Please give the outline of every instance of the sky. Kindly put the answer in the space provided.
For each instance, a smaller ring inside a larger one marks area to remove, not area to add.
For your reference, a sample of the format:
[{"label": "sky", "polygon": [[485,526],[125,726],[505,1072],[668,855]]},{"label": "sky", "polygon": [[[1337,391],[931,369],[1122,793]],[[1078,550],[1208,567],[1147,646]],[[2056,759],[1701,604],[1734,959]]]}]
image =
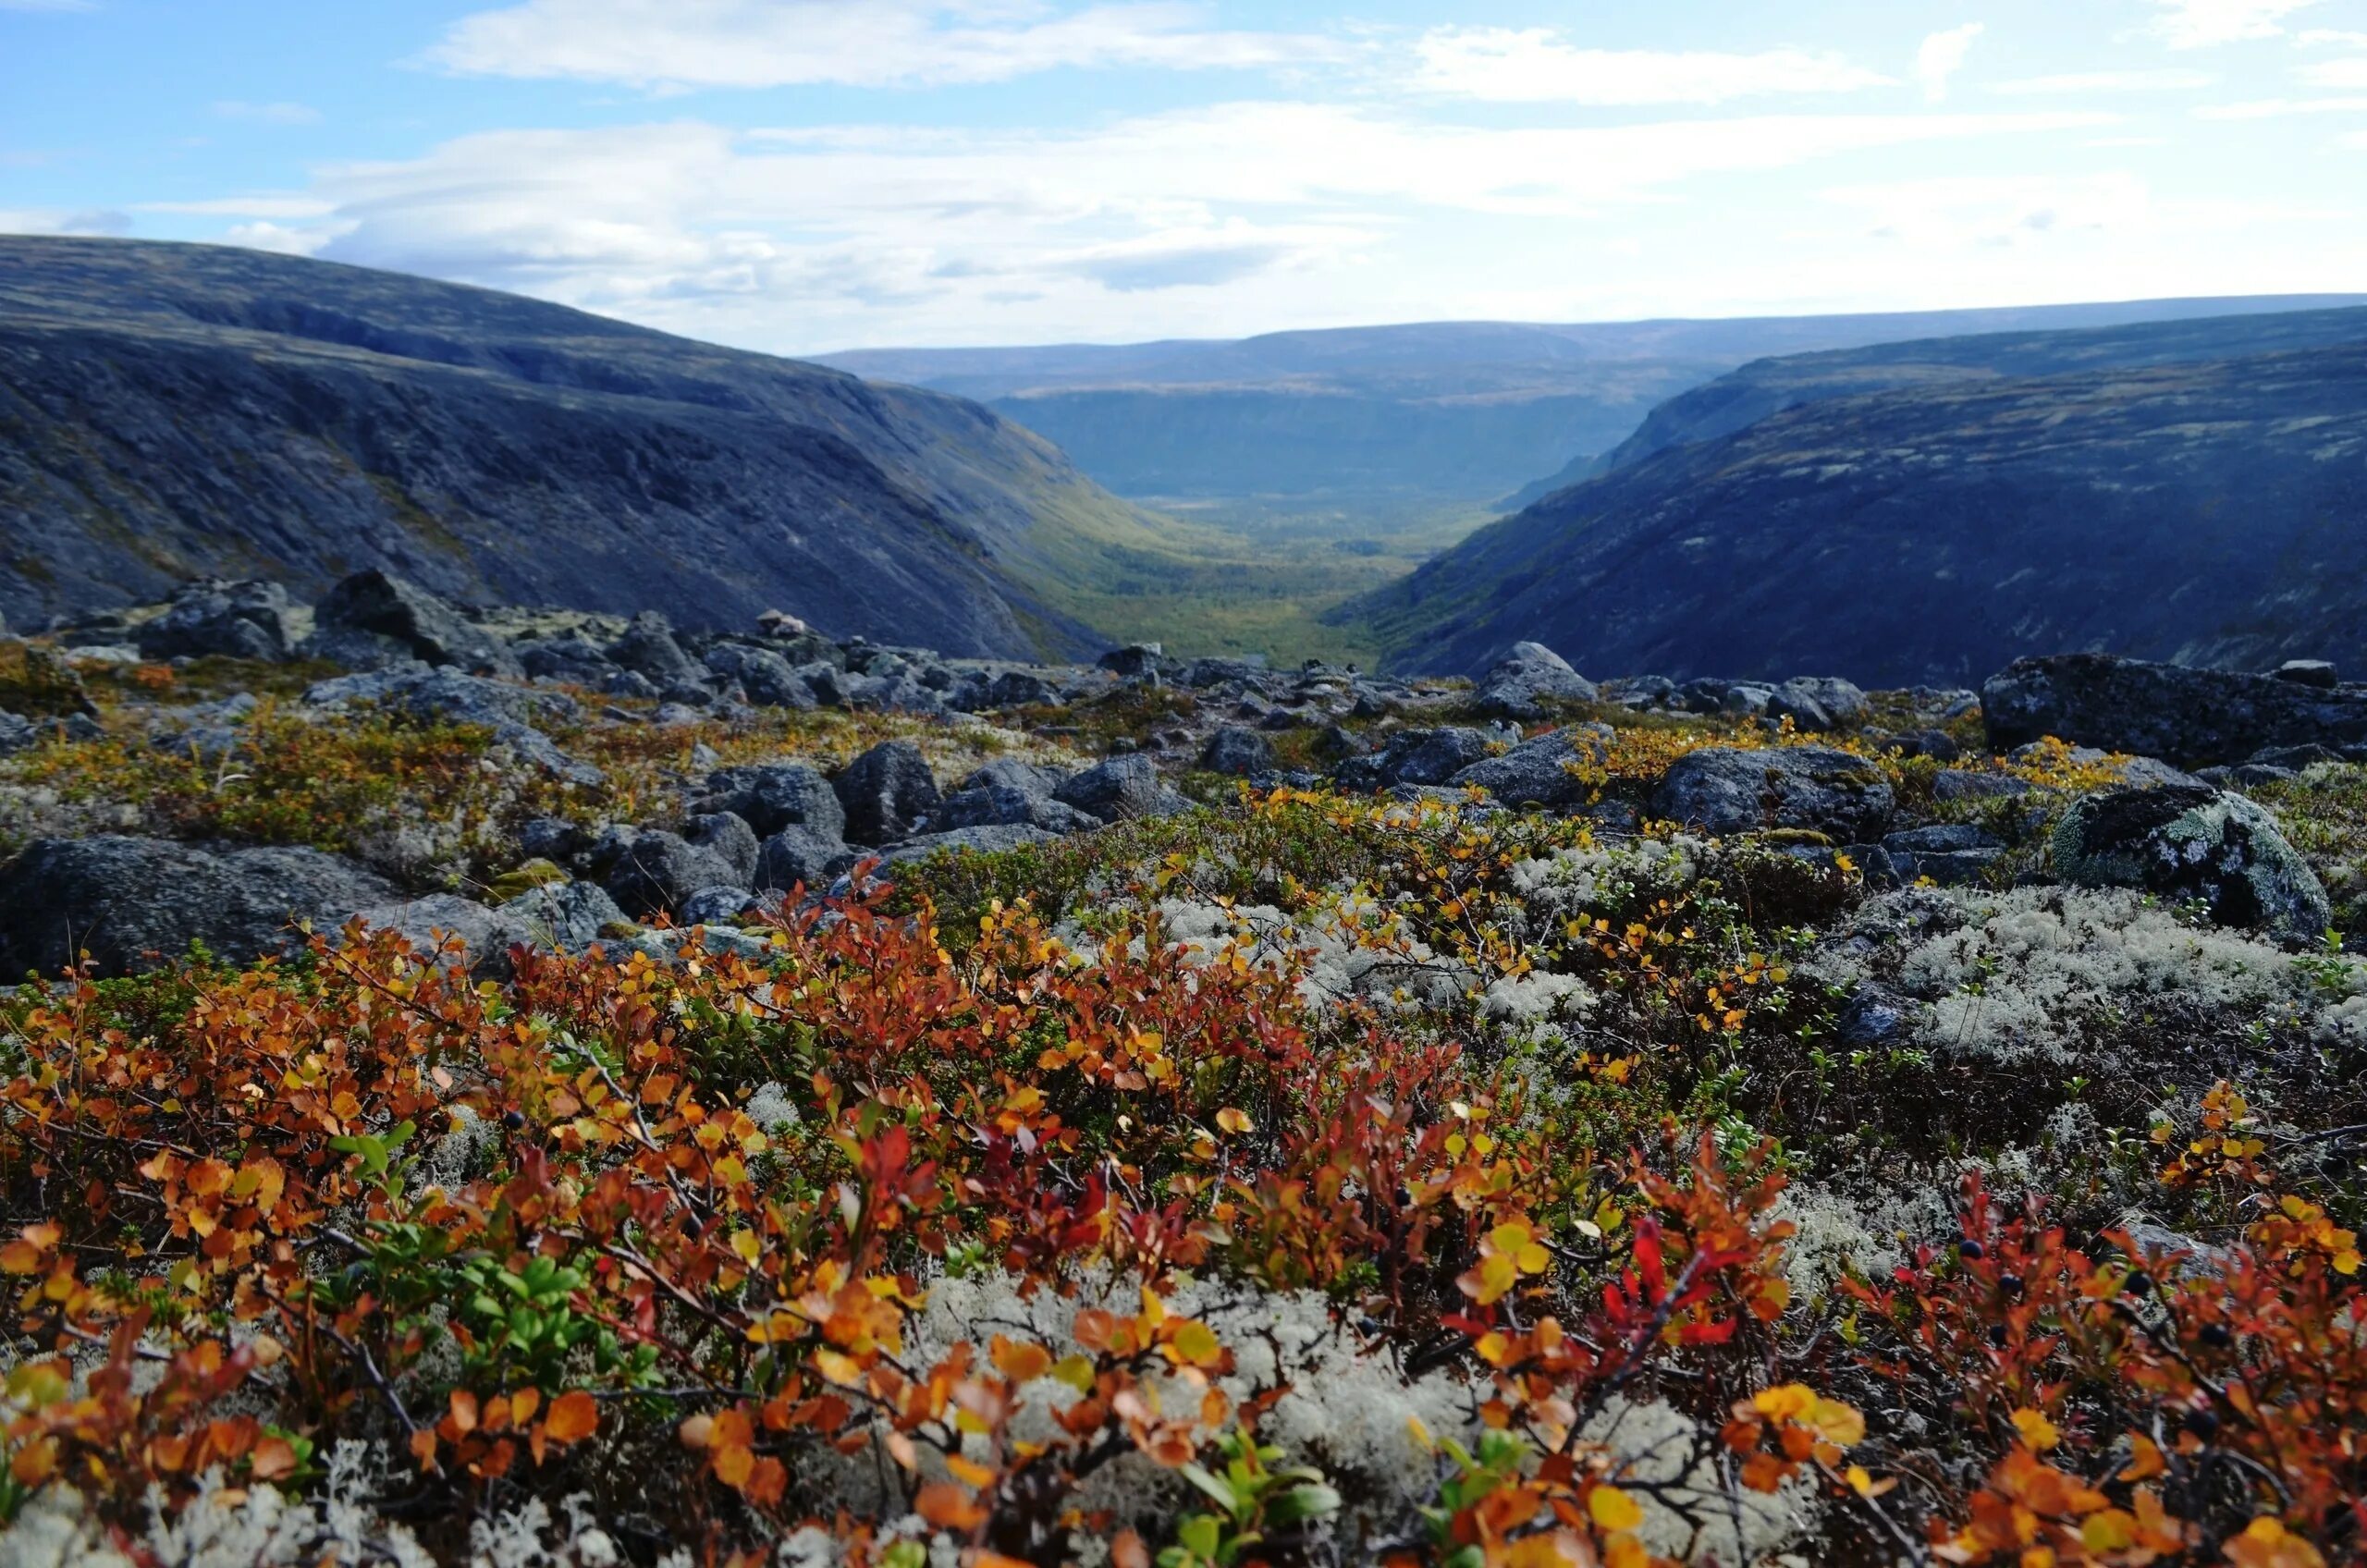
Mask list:
[{"label": "sky", "polygon": [[1130,341],[1425,319],[1616,320],[2367,289],[2367,0],[0,0],[0,230],[223,241],[509,289],[719,342],[789,354],[878,346]]}]

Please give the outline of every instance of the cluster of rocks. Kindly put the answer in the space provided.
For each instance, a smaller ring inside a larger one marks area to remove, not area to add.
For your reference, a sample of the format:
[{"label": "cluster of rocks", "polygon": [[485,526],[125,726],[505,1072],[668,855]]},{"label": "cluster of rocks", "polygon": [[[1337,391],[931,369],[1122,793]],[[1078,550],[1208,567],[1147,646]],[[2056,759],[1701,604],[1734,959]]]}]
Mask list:
[{"label": "cluster of rocks", "polygon": [[[2054,830],[2049,876],[2146,888],[2297,939],[2324,928],[2326,897],[2262,810],[2228,790],[2367,749],[2367,689],[2343,685],[2322,665],[2250,677],[2085,655],[2017,663],[1975,692],[1920,689],[1871,698],[1841,679],[1589,680],[1545,646],[1521,643],[1469,689],[1315,663],[1282,672],[1256,658],[1172,658],[1155,643],[1115,649],[1093,668],[958,659],[827,637],[777,614],[747,636],[682,632],[660,617],[463,609],[374,570],[348,579],[309,607],[269,582],[193,582],[166,604],[50,628],[73,659],[314,661],[346,669],[306,689],[293,711],[322,723],[362,706],[484,727],[515,765],[594,790],[602,776],[551,739],[558,726],[683,723],[768,708],[876,708],[938,717],[1017,713],[1044,739],[1076,740],[1094,704],[1133,697],[1150,718],[1092,766],[1064,770],[1007,757],[941,781],[916,743],[889,741],[829,774],[796,758],[724,768],[710,755],[668,816],[590,827],[550,818],[522,827],[515,868],[482,897],[409,897],[380,874],[315,851],[110,837],[41,840],[0,871],[0,972],[54,971],[85,947],[112,970],[199,941],[231,959],[284,946],[289,917],[332,926],[355,914],[411,935],[457,934],[476,963],[500,965],[512,943],[670,942],[644,922],[742,942],[734,923],[797,893],[837,888],[866,859],[892,866],[949,850],[1006,850],[1184,808],[1171,774],[1196,769],[1255,781],[1441,800],[1466,809],[1586,813],[1614,832],[1650,816],[1723,836],[1755,832],[1801,859],[1852,862],[1874,887],[1992,880],[2010,850],[2012,798],[2035,790],[2029,779],[1988,766],[1940,768],[1932,794],[1986,823],[1918,820],[1901,809],[1886,773],[1856,750],[1774,742],[1776,731],[1842,733],[1947,764],[1958,755],[1946,724],[1981,710],[1994,749],[2032,751],[2042,735],[2143,754],[2120,790],[2080,801]],[[1574,706],[1741,718],[1737,743],[1687,752],[1641,797],[1601,798],[1612,728],[1597,721],[1536,728]],[[211,759],[230,754],[253,698],[152,710],[152,738]],[[88,715],[69,704],[38,721],[0,713],[0,753]]]}]

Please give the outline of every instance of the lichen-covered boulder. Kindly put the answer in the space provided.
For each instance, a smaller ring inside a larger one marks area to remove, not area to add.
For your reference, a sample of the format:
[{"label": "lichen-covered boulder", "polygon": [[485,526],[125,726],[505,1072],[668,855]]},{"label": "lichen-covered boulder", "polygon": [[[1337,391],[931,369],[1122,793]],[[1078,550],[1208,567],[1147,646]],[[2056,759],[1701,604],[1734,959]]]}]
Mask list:
[{"label": "lichen-covered boulder", "polygon": [[1480,680],[1475,692],[1475,706],[1488,716],[1527,721],[1543,717],[1549,704],[1559,702],[1593,702],[1598,689],[1551,649],[1534,642],[1514,643],[1506,657],[1491,668]]},{"label": "lichen-covered boulder", "polygon": [[2263,808],[2242,796],[2200,785],[2177,785],[2150,789],[2119,789],[2091,793],[2075,802],[2054,831],[2050,849],[2056,874],[2079,886],[2137,888],[2174,902],[2202,901],[2219,924],[2262,929],[2288,941],[2315,941],[2332,922],[2326,890]]},{"label": "lichen-covered boulder", "polygon": [[1895,794],[1881,770],[1864,757],[1830,747],[1756,749],[1702,748],[1679,758],[1656,789],[1649,807],[1650,815],[1722,834],[1784,827],[1822,833],[1839,844],[1876,841],[1887,831],[1895,810]]}]

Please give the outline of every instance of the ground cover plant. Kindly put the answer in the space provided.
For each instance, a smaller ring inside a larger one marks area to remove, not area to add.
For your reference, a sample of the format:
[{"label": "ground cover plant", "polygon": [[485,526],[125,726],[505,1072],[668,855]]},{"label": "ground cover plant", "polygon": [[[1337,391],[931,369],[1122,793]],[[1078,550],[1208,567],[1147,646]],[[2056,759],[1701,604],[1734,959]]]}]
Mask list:
[{"label": "ground cover plant", "polygon": [[[195,959],[138,980],[55,977],[6,1003],[5,1162],[18,1356],[8,1379],[6,1506],[18,1540],[159,1561],[198,1540],[267,1560],[710,1561],[1526,1563],[1719,1560],[2313,1563],[2359,1554],[2362,1398],[2348,1035],[2351,961],[2257,950],[2262,984],[2081,1026],[2158,1037],[2149,1079],[2102,1084],[1930,1039],[1851,1050],[1817,934],[1880,907],[1846,868],[1667,831],[1603,839],[1583,821],[1282,790],[999,856],[966,856],[776,919],[762,956],[519,953],[509,980],[482,983],[386,934],[322,932],[299,958],[232,970]],[[1835,1204],[1880,1186],[1922,1192],[1921,1234],[1857,1237],[1827,1268]]]}]

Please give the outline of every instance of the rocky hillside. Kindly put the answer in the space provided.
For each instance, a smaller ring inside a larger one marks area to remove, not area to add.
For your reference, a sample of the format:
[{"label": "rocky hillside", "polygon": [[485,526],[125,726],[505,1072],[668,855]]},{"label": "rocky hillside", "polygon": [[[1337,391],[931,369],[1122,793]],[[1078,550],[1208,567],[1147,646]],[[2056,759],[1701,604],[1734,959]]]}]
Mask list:
[{"label": "rocky hillside", "polygon": [[668,612],[690,626],[737,624],[775,606],[841,633],[900,638],[975,654],[1074,653],[1100,641],[1062,608],[1058,584],[1085,579],[1104,552],[1157,544],[1139,515],[1090,484],[1038,437],[958,397],[869,385],[839,371],[695,343],[540,302],[405,276],[228,249],[104,240],[0,238],[0,610],[21,622],[153,597],[191,576],[268,576],[307,594],[362,568],[381,567],[464,599]]},{"label": "rocky hillside", "polygon": [[1656,407],[1637,430],[1586,472],[1571,472],[1566,483],[1631,465],[1672,446],[1715,439],[1789,407],[1895,388],[1934,387],[2165,364],[2367,342],[2367,309],[2354,307],[2151,322],[2079,330],[1987,332],[1760,360],[1681,394]]},{"label": "rocky hillside", "polygon": [[1871,681],[1962,684],[2022,655],[2083,647],[2173,661],[2263,669],[2291,656],[2367,657],[2367,582],[2357,570],[2367,528],[2367,347],[2347,346],[2024,378],[1950,374],[1907,386],[1790,407],[1715,439],[1668,447],[1496,523],[1363,605],[1403,668],[1474,673],[1524,637],[1553,643],[1582,668],[1755,676],[1823,668]]}]

